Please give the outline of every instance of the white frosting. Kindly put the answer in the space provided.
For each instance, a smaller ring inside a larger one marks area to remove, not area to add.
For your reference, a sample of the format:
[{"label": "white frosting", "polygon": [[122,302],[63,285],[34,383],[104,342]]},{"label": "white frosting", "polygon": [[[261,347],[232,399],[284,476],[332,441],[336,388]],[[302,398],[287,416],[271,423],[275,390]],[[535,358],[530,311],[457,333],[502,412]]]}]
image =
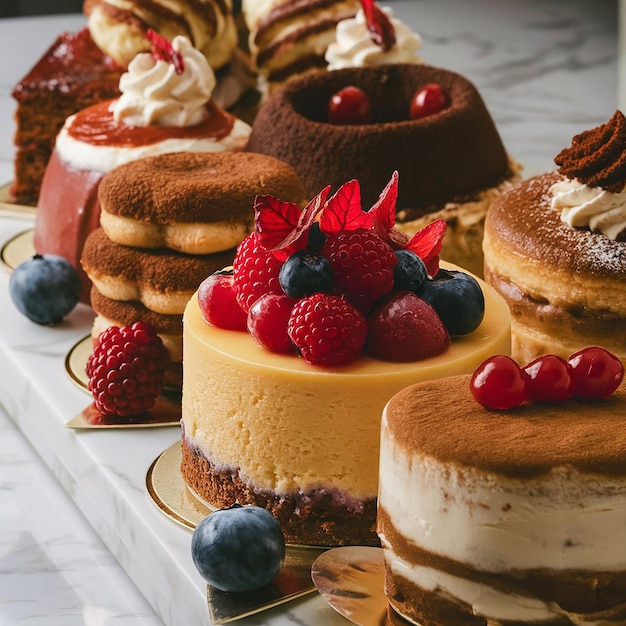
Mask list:
[{"label": "white frosting", "polygon": [[384,6],[383,10],[390,19],[395,31],[396,43],[389,51],[385,51],[372,40],[368,29],[363,10],[359,10],[354,18],[345,19],[338,22],[336,30],[336,41],[330,44],[325,55],[329,70],[351,67],[376,66],[386,64],[409,63],[421,63],[422,59],[416,54],[422,43],[421,37],[410,30],[403,22],[394,18],[392,9]]},{"label": "white frosting", "polygon": [[601,233],[612,240],[616,240],[617,236],[626,228],[626,188],[618,193],[612,193],[600,187],[590,187],[575,179],[565,179],[552,185],[550,190],[552,194],[551,205],[554,209],[559,210],[563,222],[574,228],[584,228],[588,227],[591,231]]},{"label": "white frosting", "polygon": [[424,549],[483,571],[492,572],[532,569],[626,571],[626,551],[614,549],[626,542],[626,481],[582,474],[570,468],[558,468],[543,476],[527,480],[512,479],[439,462],[431,458],[409,453],[402,445],[396,445],[383,416],[380,461],[379,504],[387,511],[399,533]]},{"label": "white frosting", "polygon": [[498,622],[504,621],[536,623],[552,620],[561,616],[567,616],[574,625],[581,626],[595,626],[609,622],[585,620],[579,615],[566,612],[554,603],[547,603],[538,598],[511,593],[503,593],[490,586],[451,575],[428,567],[412,565],[395,554],[390,549],[384,535],[381,540],[385,553],[385,559],[390,569],[397,575],[403,576],[425,591],[434,591],[443,596],[453,597],[472,607],[473,613]]},{"label": "white frosting", "polygon": [[76,169],[82,169],[106,172],[118,166],[144,157],[173,152],[206,152],[239,151],[244,149],[251,131],[250,126],[241,120],[235,118],[230,134],[219,139],[209,137],[205,138],[191,137],[187,138],[167,139],[160,142],[130,147],[124,146],[118,146],[96,145],[76,140],[69,134],[68,129],[73,119],[73,115],[66,122],[57,138],[55,147],[61,159]]},{"label": "white frosting", "polygon": [[113,105],[114,119],[133,126],[161,125],[166,126],[190,126],[200,123],[207,114],[205,106],[210,99],[216,83],[215,76],[205,56],[193,47],[186,37],[178,36],[172,40],[172,49],[181,55],[184,69],[179,75],[174,64],[166,61],[154,59],[151,53],[139,53],[129,64],[128,71],[121,76],[119,84],[122,95]]}]

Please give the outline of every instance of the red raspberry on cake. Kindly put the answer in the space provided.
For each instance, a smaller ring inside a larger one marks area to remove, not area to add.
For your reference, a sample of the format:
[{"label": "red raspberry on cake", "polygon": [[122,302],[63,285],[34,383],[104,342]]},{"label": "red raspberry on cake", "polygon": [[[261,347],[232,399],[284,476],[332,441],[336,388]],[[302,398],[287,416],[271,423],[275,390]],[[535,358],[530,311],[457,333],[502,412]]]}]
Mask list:
[{"label": "red raspberry on cake", "polygon": [[150,410],[163,388],[165,371],[169,361],[168,354],[154,327],[144,322],[139,321],[130,326],[124,327],[111,326],[100,335],[95,348],[87,363],[88,389],[92,394],[96,408],[105,416],[131,417],[141,415]]},{"label": "red raspberry on cake", "polygon": [[291,313],[288,324],[288,334],[302,357],[309,363],[326,367],[344,366],[350,364],[361,352],[367,335],[367,323],[361,313],[340,296],[318,293],[302,299],[296,303]]}]

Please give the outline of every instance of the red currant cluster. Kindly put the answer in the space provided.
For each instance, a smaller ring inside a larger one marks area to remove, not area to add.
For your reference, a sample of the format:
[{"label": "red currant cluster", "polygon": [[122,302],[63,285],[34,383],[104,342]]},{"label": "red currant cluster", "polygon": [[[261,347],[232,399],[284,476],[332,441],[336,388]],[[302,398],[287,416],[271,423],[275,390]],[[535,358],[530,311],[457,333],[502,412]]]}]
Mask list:
[{"label": "red currant cluster", "polygon": [[[357,86],[349,85],[332,95],[328,104],[328,120],[331,124],[340,125],[348,125],[369,124],[372,120],[371,102],[366,93]],[[409,107],[409,117],[414,120],[423,118],[446,109],[450,104],[450,97],[439,84],[429,83],[417,91],[411,99]]]},{"label": "red currant cluster", "polygon": [[572,397],[589,399],[606,397],[618,388],[623,378],[624,368],[621,360],[605,349],[597,346],[590,346],[573,354],[566,360],[551,354],[538,357],[522,368],[510,356],[498,355],[489,358],[478,367],[470,380],[470,389],[473,396],[479,403],[488,408],[501,410],[510,409],[527,402],[560,403]]}]

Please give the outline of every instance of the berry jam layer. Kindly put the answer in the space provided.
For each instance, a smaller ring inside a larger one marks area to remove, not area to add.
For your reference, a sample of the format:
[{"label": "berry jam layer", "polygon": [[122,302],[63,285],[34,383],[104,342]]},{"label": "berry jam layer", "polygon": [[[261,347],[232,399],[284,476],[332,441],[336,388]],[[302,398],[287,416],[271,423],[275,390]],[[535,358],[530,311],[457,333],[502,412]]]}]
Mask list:
[{"label": "berry jam layer", "polygon": [[193,448],[183,438],[181,471],[186,484],[201,498],[216,508],[227,508],[236,503],[260,506],[270,511],[280,524],[287,542],[302,545],[380,545],[375,531],[376,509],[376,500],[372,498],[360,503],[345,504],[350,498],[332,489],[326,490],[322,488],[303,493],[279,494],[256,489],[244,483],[234,470],[218,468],[199,451]]}]

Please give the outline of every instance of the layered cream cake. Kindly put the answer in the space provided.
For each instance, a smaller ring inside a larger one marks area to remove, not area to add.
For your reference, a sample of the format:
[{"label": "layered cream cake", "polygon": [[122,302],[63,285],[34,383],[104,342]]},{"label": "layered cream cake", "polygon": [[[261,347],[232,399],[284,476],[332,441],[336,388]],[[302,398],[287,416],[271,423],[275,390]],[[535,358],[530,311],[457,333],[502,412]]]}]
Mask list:
[{"label": "layered cream cake", "polygon": [[363,355],[346,368],[317,368],[293,355],[274,354],[263,349],[245,332],[224,330],[205,323],[195,295],[185,309],[183,328],[184,375],[182,409],[183,449],[182,474],[188,486],[215,507],[228,506],[237,501],[265,506],[277,517],[289,542],[324,545],[377,543],[375,525],[380,417],[383,406],[393,394],[413,382],[471,371],[490,354],[509,350],[509,321],[506,306],[493,290],[482,283],[486,303],[484,320],[473,333],[453,340],[448,352],[419,362],[389,363]]},{"label": "layered cream cake", "polygon": [[[68,118],[58,137],[44,177],[37,209],[34,243],[38,252],[57,254],[66,258],[79,269],[83,283],[83,300],[88,302],[90,282],[78,264],[86,236],[98,226],[100,213],[97,191],[102,176],[113,168],[144,157],[171,152],[214,152],[243,150],[250,131],[249,126],[217,106],[211,98],[215,77],[204,56],[182,36],[171,43],[171,59],[155,58],[149,53],[142,53],[136,57],[120,80],[121,97],[89,107]],[[175,59],[182,71],[176,69]]]},{"label": "layered cream cake", "polygon": [[414,384],[394,396],[385,407],[382,421],[378,526],[386,562],[386,590],[391,606],[412,623],[439,626],[502,625],[507,624],[577,625],[626,624],[626,554],[622,548],[626,531],[626,433],[623,424],[626,413],[626,382],[611,396],[597,401],[568,399],[561,404],[525,404],[511,411],[492,411],[477,404],[470,393],[470,375]]},{"label": "layered cream cake", "polygon": [[572,144],[555,157],[557,169],[521,182],[494,201],[486,218],[484,242],[485,278],[506,299],[512,314],[512,349],[514,358],[527,361],[548,351],[563,357],[589,344],[603,345],[626,362],[626,194],[626,119],[618,110],[607,123],[573,137]]}]

